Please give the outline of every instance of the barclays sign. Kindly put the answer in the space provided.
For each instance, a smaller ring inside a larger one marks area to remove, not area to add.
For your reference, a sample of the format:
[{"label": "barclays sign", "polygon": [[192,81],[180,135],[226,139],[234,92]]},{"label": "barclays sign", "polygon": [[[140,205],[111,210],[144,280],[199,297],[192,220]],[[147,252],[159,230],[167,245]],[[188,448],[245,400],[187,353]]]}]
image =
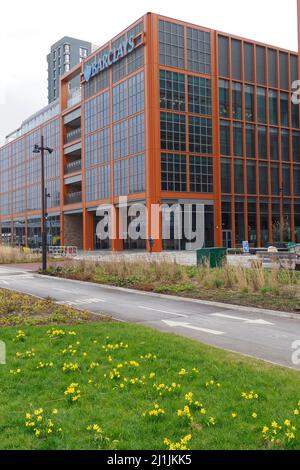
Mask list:
[{"label": "barclays sign", "polygon": [[136,46],[134,36],[130,36],[128,39],[122,42],[116,47],[112,49],[109,53],[105,53],[98,61],[93,63],[90,65],[86,65],[84,69],[84,81],[87,82],[92,78],[93,78],[101,72],[107,69],[124,58],[134,50]]}]

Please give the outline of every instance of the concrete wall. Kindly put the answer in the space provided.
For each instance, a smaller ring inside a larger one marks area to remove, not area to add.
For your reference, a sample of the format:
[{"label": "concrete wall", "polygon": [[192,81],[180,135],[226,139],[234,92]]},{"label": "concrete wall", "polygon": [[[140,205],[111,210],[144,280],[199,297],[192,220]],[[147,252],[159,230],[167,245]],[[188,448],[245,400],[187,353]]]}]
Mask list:
[{"label": "concrete wall", "polygon": [[82,249],[83,245],[83,221],[82,214],[78,214],[74,215],[64,215],[64,246],[75,246],[79,249]]}]

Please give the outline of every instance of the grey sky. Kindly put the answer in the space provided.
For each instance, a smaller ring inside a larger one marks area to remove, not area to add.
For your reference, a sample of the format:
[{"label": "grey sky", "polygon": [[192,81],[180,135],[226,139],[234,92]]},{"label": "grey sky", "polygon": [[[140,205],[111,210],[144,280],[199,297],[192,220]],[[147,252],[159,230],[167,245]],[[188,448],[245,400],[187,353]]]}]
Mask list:
[{"label": "grey sky", "polygon": [[87,0],[53,0],[49,1],[33,0],[11,0],[1,3],[0,31],[1,56],[0,69],[0,143],[3,143],[4,136],[19,126],[22,121],[47,103],[47,68],[46,57],[50,45],[65,35],[77,37],[101,45],[148,11],[151,11],[259,41],[297,51],[297,31],[296,0],[251,0],[247,1],[235,0],[162,0],[115,1]]}]

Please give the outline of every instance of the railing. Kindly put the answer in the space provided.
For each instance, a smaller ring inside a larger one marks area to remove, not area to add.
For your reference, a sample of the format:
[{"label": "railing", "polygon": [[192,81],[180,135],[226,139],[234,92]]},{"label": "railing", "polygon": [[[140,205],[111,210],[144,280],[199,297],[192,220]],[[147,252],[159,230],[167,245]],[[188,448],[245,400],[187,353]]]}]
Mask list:
[{"label": "railing", "polygon": [[65,197],[65,204],[68,205],[74,204],[82,202],[82,191],[78,191],[80,192],[75,192],[67,194]]},{"label": "railing", "polygon": [[67,104],[68,108],[70,108],[74,106],[80,102],[81,100],[81,89],[74,89],[76,90],[71,90],[69,93],[68,101]]},{"label": "railing", "polygon": [[73,256],[77,256],[78,252],[78,248],[74,246],[48,246],[48,254],[54,257],[62,257]]},{"label": "railing", "polygon": [[79,140],[81,137],[81,127],[78,128],[73,130],[67,133],[65,137],[65,144],[67,144],[76,140]]},{"label": "railing", "polygon": [[81,171],[82,167],[82,162],[81,160],[77,160],[72,162],[71,162],[65,165],[64,171],[65,175],[68,174],[79,172]]}]

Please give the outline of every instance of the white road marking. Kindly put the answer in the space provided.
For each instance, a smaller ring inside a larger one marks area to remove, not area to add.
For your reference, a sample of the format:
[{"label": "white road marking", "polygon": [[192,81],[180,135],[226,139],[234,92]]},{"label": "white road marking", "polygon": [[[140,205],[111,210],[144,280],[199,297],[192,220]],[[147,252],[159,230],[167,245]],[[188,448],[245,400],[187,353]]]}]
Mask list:
[{"label": "white road marking", "polygon": [[64,301],[58,302],[58,304],[63,305],[73,306],[84,305],[88,305],[100,303],[105,303],[106,301],[102,299],[96,298],[92,298],[90,299],[79,299],[72,301]]},{"label": "white road marking", "polygon": [[252,320],[254,319],[249,319],[242,317],[232,316],[220,313],[216,313],[211,315],[212,316],[223,318],[226,318],[236,320],[243,321],[248,324],[252,324],[265,325],[274,326],[274,324],[269,322],[262,319]]},{"label": "white road marking", "polygon": [[52,290],[60,292],[74,294],[78,292],[70,290],[59,288],[52,288]]},{"label": "white road marking", "polygon": [[190,318],[186,315],[185,315],[168,311],[166,311],[158,309],[148,307],[144,306],[140,306],[137,308],[150,311],[153,311],[166,314],[172,315],[184,318]]},{"label": "white road marking", "polygon": [[163,320],[163,323],[173,328],[179,327],[183,328],[190,329],[206,333],[214,335],[222,335],[226,334],[224,332],[208,329],[198,327],[194,326],[189,323],[174,322],[172,321]]}]

